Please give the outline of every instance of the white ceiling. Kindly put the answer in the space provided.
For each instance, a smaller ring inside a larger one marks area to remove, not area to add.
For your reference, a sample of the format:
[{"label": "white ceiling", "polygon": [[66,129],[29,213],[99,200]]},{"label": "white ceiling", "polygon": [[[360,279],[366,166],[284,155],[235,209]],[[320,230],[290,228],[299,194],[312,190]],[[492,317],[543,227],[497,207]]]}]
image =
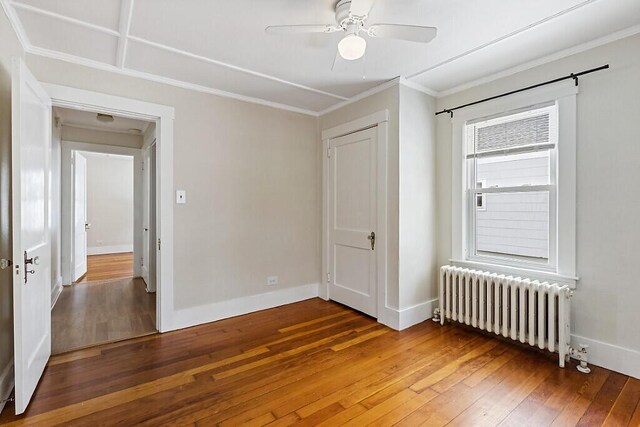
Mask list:
[{"label": "white ceiling", "polygon": [[339,61],[331,71],[341,33],[288,36],[265,35],[265,26],[281,24],[334,23],[334,0],[242,0],[226,1],[192,0],[1,0],[29,52],[83,63],[178,85],[314,114],[332,107],[398,76],[404,77],[434,94],[449,93],[500,72],[548,58],[559,52],[640,32],[640,0],[378,0],[367,23],[384,22],[437,26],[439,30],[437,38],[428,45],[384,39],[369,39],[365,61]]},{"label": "white ceiling", "polygon": [[130,133],[137,134],[129,131],[132,129],[138,129],[142,135],[151,122],[115,116],[114,121],[109,123],[98,121],[96,117],[96,113],[91,112],[58,107],[54,107],[54,114],[59,120],[62,125],[79,128],[96,130],[120,133]]}]

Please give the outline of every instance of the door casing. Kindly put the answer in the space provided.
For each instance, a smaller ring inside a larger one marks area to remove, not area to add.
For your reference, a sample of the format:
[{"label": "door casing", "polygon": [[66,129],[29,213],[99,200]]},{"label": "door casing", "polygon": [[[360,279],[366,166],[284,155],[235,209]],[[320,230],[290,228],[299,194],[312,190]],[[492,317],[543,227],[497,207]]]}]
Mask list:
[{"label": "door casing", "polygon": [[160,333],[175,329],[173,301],[174,263],[173,186],[173,150],[174,140],[173,125],[175,113],[173,107],[58,85],[41,83],[51,98],[54,106],[115,115],[130,118],[146,120],[156,122],[156,231],[162,249],[157,251],[156,270],[156,283],[157,287],[156,302],[156,327]]}]

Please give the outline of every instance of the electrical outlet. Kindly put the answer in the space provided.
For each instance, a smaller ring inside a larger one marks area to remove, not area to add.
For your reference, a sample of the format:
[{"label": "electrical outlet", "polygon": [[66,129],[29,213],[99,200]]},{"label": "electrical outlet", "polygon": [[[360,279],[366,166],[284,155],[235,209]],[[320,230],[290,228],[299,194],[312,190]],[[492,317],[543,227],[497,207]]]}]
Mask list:
[{"label": "electrical outlet", "polygon": [[267,286],[274,286],[278,284],[278,277],[276,276],[269,276],[267,279]]}]

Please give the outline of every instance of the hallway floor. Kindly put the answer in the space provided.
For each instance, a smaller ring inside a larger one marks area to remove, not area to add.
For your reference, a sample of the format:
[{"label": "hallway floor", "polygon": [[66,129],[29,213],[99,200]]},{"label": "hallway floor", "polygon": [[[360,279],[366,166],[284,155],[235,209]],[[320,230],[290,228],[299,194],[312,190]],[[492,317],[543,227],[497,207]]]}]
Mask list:
[{"label": "hallway floor", "polygon": [[64,288],[52,312],[52,354],[57,354],[94,345],[155,333],[156,296],[146,292],[144,281],[140,278],[125,278],[125,279],[84,283],[78,283]]}]

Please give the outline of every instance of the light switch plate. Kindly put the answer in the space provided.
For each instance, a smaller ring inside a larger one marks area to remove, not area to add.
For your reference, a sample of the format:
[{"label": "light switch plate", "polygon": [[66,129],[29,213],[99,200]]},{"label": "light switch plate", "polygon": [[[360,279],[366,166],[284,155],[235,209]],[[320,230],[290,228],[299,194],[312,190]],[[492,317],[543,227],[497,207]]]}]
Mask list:
[{"label": "light switch plate", "polygon": [[176,203],[179,204],[186,204],[186,191],[184,190],[177,190],[176,193]]}]

